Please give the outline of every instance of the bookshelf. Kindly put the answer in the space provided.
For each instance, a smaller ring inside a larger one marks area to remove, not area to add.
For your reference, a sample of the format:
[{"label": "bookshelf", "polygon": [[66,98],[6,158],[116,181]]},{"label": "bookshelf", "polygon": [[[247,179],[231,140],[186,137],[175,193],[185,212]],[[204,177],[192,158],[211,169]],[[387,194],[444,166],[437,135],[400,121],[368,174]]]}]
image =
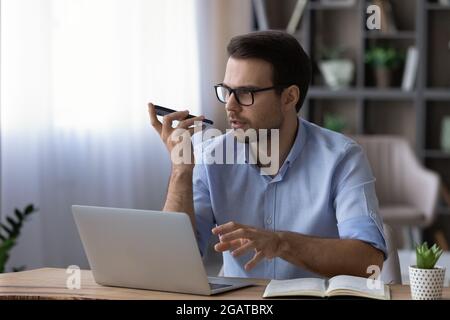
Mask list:
[{"label": "bookshelf", "polygon": [[[367,30],[366,25],[368,0],[356,0],[354,5],[349,7],[325,4],[319,0],[310,0],[307,4],[295,36],[312,58],[314,73],[309,93],[301,112],[301,116],[322,126],[325,113],[338,114],[348,122],[347,134],[392,134],[404,136],[415,150],[419,160],[427,167],[439,173],[444,184],[450,187],[450,153],[441,150],[440,146],[441,124],[444,117],[450,117],[450,16],[450,6],[441,6],[437,0],[391,0],[392,12],[396,27],[395,31],[387,33],[376,30]],[[375,45],[390,46],[404,53],[412,45],[417,48],[419,55],[417,76],[413,90],[404,92],[401,88],[401,80],[404,64],[398,70],[392,86],[382,89],[375,86],[373,69],[365,63],[365,55],[369,48]],[[326,47],[340,46],[346,48],[346,57],[352,60],[355,65],[354,79],[348,88],[333,91],[326,86],[318,66],[321,48]],[[298,0],[265,0],[269,29],[284,29]],[[442,200],[437,213],[450,215],[450,207]]]}]

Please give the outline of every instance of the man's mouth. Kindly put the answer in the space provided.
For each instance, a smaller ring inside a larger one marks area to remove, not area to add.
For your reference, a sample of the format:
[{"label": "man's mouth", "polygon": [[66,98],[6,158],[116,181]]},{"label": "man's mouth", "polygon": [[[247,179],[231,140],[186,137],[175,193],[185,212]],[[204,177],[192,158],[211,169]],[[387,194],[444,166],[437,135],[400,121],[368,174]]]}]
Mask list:
[{"label": "man's mouth", "polygon": [[230,120],[231,127],[234,129],[243,129],[245,125],[245,122],[240,121],[236,120]]}]

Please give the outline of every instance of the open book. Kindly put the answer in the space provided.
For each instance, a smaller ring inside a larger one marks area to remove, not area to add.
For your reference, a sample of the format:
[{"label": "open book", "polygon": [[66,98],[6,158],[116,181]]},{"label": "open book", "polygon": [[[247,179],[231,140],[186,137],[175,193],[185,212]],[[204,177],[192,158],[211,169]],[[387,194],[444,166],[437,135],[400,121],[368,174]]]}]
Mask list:
[{"label": "open book", "polygon": [[385,300],[390,300],[390,291],[388,286],[380,281],[359,277],[343,275],[339,275],[329,279],[311,278],[303,278],[284,280],[271,280],[265,290],[263,297],[300,296],[326,297],[341,296],[352,296]]}]

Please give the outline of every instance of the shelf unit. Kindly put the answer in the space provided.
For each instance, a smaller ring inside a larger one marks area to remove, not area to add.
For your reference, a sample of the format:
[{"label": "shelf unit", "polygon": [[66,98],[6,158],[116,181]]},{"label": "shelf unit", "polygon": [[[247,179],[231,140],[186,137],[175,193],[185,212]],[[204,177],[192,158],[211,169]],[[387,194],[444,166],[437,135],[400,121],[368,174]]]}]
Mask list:
[{"label": "shelf unit", "polygon": [[[450,6],[442,6],[435,0],[390,0],[397,31],[386,33],[366,29],[366,8],[371,2],[367,0],[356,0],[354,6],[346,7],[325,4],[318,0],[310,0],[307,5],[299,27],[295,35],[312,59],[314,72],[311,86],[301,114],[307,119],[323,126],[323,117],[326,112],[338,113],[348,121],[348,134],[397,134],[406,137],[414,149],[420,161],[440,174],[443,182],[450,188],[450,154],[440,150],[440,136],[442,119],[450,115]],[[368,47],[378,44],[392,46],[405,52],[409,46],[416,46],[419,53],[419,62],[415,87],[411,92],[402,91],[400,86],[403,67],[399,71],[397,82],[393,88],[379,89],[373,85],[371,68],[365,65],[364,57]],[[341,45],[348,48],[347,57],[355,62],[355,77],[350,87],[344,90],[332,91],[324,86],[324,82],[318,68],[319,55],[321,47],[331,47]],[[272,29],[282,29],[286,26],[297,0],[266,0],[269,24]],[[444,203],[439,204],[439,213],[450,213],[450,208]]]}]

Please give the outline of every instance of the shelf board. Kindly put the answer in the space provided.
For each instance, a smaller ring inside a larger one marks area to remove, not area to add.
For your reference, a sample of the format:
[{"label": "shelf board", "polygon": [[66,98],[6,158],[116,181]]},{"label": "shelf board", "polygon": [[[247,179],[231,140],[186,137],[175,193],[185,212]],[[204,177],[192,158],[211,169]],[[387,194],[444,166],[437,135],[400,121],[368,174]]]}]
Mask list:
[{"label": "shelf board", "polygon": [[368,39],[392,39],[411,40],[415,40],[416,36],[416,32],[414,31],[400,31],[389,33],[385,33],[378,31],[369,31],[367,29],[364,33],[364,37]]},{"label": "shelf board", "polygon": [[399,88],[386,89],[370,88],[366,88],[363,92],[363,97],[367,99],[386,100],[401,100],[414,99],[416,94],[414,93],[416,92],[408,91],[404,91]]},{"label": "shelf board", "polygon": [[358,8],[357,4],[349,6],[347,5],[330,4],[326,4],[318,2],[314,2],[310,1],[309,4],[309,8],[313,10],[354,10],[358,9]]},{"label": "shelf board", "polygon": [[428,10],[432,10],[439,11],[441,10],[444,11],[450,10],[450,6],[447,6],[434,3],[429,3],[424,7]]},{"label": "shelf board", "polygon": [[425,98],[429,100],[450,100],[450,88],[446,89],[442,88],[443,89],[429,89],[425,90]]},{"label": "shelf board", "polygon": [[450,152],[446,152],[439,150],[435,150],[429,149],[424,151],[424,154],[426,158],[443,159],[450,159]]},{"label": "shelf board", "polygon": [[386,100],[398,100],[413,99],[415,96],[415,92],[406,92],[396,88],[390,89],[364,88],[352,88],[340,90],[333,90],[323,87],[311,87],[308,92],[308,97],[315,99],[319,98],[320,99],[351,99],[360,97],[365,99]]},{"label": "shelf board", "polygon": [[357,96],[357,89],[353,88],[338,90],[332,90],[328,88],[324,87],[311,87],[308,91],[307,97],[308,96],[311,98],[325,98],[323,99],[330,98],[339,98],[343,99],[352,98],[356,98]]}]

